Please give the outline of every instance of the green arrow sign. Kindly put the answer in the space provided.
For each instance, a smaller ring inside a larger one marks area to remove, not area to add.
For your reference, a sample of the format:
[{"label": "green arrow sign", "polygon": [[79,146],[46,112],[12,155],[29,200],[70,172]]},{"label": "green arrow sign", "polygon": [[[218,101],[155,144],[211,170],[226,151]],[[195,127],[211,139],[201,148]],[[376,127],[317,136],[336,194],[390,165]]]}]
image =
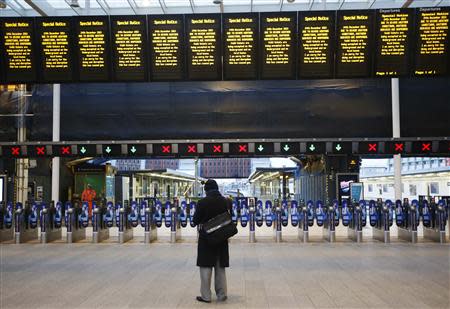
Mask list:
[{"label": "green arrow sign", "polygon": [[82,147],[81,147],[80,151],[83,155],[84,154],[88,151],[87,150],[84,146]]},{"label": "green arrow sign", "polygon": [[310,151],[313,152],[315,152],[313,151],[317,148],[313,145],[315,144],[311,144],[309,148]]},{"label": "green arrow sign", "polygon": [[290,148],[289,145],[286,144],[283,148],[283,149],[285,152],[289,151]]},{"label": "green arrow sign", "polygon": [[260,144],[258,148],[257,148],[259,152],[262,152],[264,149],[263,145]]},{"label": "green arrow sign", "polygon": [[137,150],[135,146],[132,146],[132,148],[130,150],[133,154],[136,153]]},{"label": "green arrow sign", "polygon": [[338,143],[335,147],[336,150],[338,151],[342,150],[342,146],[339,144]]},{"label": "green arrow sign", "polygon": [[105,149],[106,153],[108,153],[109,154],[112,150],[109,146]]}]

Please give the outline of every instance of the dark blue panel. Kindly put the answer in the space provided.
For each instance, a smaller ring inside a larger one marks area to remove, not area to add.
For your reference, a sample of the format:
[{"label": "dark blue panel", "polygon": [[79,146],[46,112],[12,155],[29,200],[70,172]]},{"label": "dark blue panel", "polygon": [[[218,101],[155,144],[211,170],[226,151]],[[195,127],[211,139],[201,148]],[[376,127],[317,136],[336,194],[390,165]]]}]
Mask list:
[{"label": "dark blue panel", "polygon": [[[390,84],[389,80],[365,80],[264,81],[214,82],[99,84],[62,84],[61,113],[61,140],[136,139],[215,138],[355,137],[388,137],[392,135],[391,128]],[[35,88],[33,96],[33,111],[35,115],[30,135],[33,140],[47,140],[51,138],[52,86],[40,85]]]}]

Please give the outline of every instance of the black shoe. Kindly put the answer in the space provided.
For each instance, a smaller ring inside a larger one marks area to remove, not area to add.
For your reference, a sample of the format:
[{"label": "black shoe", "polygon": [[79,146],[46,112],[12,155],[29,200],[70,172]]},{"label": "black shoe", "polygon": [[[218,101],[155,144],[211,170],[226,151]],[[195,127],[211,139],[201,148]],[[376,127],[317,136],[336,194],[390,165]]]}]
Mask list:
[{"label": "black shoe", "polygon": [[227,296],[222,296],[224,297],[221,297],[217,299],[219,302],[223,302],[227,300]]},{"label": "black shoe", "polygon": [[206,300],[201,297],[202,296],[198,296],[197,295],[196,300],[200,302],[211,303],[211,301]]}]

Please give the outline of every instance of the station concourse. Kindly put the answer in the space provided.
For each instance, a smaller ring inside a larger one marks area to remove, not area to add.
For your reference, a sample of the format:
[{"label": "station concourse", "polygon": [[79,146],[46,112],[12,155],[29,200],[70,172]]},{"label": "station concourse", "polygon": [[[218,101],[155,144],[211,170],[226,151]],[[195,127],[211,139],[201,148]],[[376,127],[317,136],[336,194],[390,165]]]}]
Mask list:
[{"label": "station concourse", "polygon": [[[212,308],[450,308],[450,36],[450,2],[417,0],[238,0],[0,0],[0,308]],[[226,281],[220,267],[219,284],[213,285],[211,303],[205,284],[210,266],[226,267]],[[238,233],[212,247],[224,225]]]}]

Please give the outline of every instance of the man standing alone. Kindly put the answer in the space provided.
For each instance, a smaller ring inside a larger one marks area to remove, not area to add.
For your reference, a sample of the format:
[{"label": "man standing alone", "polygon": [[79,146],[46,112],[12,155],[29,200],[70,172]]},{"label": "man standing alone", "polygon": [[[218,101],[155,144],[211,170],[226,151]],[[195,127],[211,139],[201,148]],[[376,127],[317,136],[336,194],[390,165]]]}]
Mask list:
[{"label": "man standing alone", "polygon": [[[197,301],[211,303],[211,292],[210,288],[212,272],[212,268],[214,268],[215,291],[217,296],[218,301],[225,301],[227,298],[227,288],[225,268],[229,266],[229,257],[228,240],[216,245],[209,245],[207,241],[199,232],[197,256],[197,264],[200,268],[201,290],[201,296],[197,296]],[[218,190],[218,186],[215,180],[210,179],[204,184],[204,189],[206,193],[206,197],[200,200],[193,218],[193,222],[197,225],[205,223],[211,219],[223,213],[231,210],[231,203],[228,199],[224,198]]]}]

